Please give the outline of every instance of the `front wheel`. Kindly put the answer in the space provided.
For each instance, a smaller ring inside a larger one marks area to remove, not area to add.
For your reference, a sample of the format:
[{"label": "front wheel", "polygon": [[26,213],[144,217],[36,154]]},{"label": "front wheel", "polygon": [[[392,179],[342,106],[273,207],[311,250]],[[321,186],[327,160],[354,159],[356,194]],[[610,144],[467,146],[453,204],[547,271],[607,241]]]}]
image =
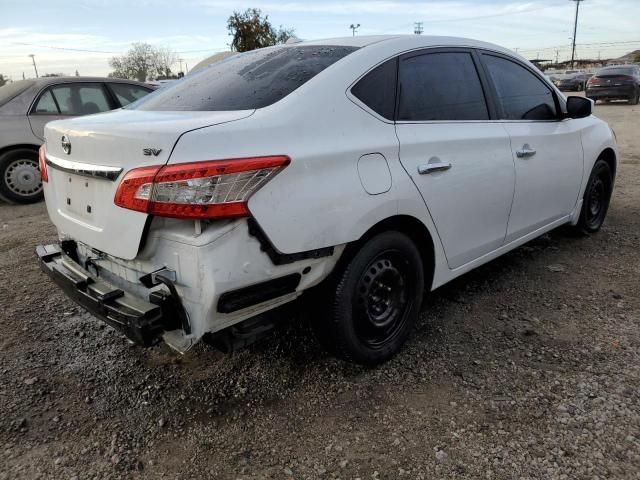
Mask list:
[{"label": "front wheel", "polygon": [[21,203],[23,204],[37,202],[43,198],[42,182],[38,162],[38,153],[34,150],[22,148],[10,151],[0,156],[0,198],[12,203]]},{"label": "front wheel", "polygon": [[582,232],[587,234],[599,231],[605,219],[610,202],[613,184],[613,177],[611,169],[608,163],[599,158],[595,163],[588,181],[583,198],[583,203],[579,219],[576,228]]},{"label": "front wheel", "polygon": [[373,237],[363,244],[350,260],[337,274],[327,287],[325,299],[328,305],[324,314],[317,317],[314,327],[319,339],[328,350],[345,360],[364,365],[374,365],[384,362],[396,354],[406,340],[418,316],[424,288],[424,275],[421,255],[413,241],[401,232],[387,231]]}]

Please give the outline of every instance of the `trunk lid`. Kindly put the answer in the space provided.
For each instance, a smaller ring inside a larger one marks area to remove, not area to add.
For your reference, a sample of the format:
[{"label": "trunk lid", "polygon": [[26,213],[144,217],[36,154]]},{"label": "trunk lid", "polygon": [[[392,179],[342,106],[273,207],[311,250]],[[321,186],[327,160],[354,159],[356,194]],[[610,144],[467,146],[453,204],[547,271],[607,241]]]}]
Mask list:
[{"label": "trunk lid", "polygon": [[131,169],[146,166],[166,164],[177,141],[183,133],[193,130],[246,118],[252,114],[253,110],[214,112],[160,112],[129,110],[121,110],[107,113],[48,123],[45,129],[45,134],[49,181],[43,185],[49,215],[61,235],[84,243],[95,249],[123,259],[133,259],[137,255],[147,220],[147,214],[121,208],[115,205],[114,196],[122,178]]}]

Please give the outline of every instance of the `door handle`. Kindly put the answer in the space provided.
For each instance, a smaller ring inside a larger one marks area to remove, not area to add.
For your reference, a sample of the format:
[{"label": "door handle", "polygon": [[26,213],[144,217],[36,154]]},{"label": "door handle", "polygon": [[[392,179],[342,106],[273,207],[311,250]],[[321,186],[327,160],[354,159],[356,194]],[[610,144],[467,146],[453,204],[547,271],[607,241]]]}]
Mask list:
[{"label": "door handle", "polygon": [[443,171],[449,170],[452,166],[452,164],[448,162],[443,162],[438,159],[434,156],[427,164],[419,165],[418,168],[418,173],[422,175],[425,174],[429,174],[434,172]]},{"label": "door handle", "polygon": [[524,144],[522,148],[521,149],[516,151],[516,154],[518,158],[528,158],[533,156],[536,154],[536,150],[531,148],[528,144]]}]

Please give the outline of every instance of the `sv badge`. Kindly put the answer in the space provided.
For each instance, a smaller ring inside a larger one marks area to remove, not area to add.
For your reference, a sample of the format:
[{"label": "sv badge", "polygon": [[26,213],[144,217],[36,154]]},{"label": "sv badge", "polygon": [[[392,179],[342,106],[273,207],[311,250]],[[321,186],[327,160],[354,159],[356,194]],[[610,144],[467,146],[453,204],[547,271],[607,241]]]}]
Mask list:
[{"label": "sv badge", "polygon": [[146,156],[157,156],[161,153],[162,149],[148,148],[143,148],[143,154]]}]

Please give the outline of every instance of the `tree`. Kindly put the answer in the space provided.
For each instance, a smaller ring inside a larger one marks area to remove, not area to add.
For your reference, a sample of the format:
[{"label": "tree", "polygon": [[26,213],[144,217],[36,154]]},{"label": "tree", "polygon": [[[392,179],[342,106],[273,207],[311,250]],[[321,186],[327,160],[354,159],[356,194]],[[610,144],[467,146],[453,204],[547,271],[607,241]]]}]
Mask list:
[{"label": "tree", "polygon": [[3,74],[0,74],[0,87],[4,85],[8,82],[8,79],[3,76]]},{"label": "tree", "polygon": [[171,67],[179,61],[178,56],[176,52],[168,48],[159,48],[155,50],[154,62],[154,66],[156,71],[156,75],[159,76],[164,77],[164,79],[171,78],[172,74]]},{"label": "tree", "polygon": [[133,43],[130,49],[125,55],[113,57],[109,61],[109,65],[115,70],[109,74],[109,77],[131,79],[135,79],[139,81],[144,81],[148,79],[153,79],[160,75],[167,76],[171,76],[171,66],[176,63],[177,59],[176,53],[167,48],[155,48],[151,45],[146,43]]},{"label": "tree", "polygon": [[636,63],[640,64],[640,51],[638,51],[635,54],[633,62]]},{"label": "tree", "polygon": [[276,31],[268,20],[268,14],[263,17],[259,9],[251,8],[242,13],[236,11],[229,17],[227,25],[229,33],[233,38],[231,44],[232,50],[243,52],[284,43],[294,35],[294,29],[283,28],[281,25]]}]

